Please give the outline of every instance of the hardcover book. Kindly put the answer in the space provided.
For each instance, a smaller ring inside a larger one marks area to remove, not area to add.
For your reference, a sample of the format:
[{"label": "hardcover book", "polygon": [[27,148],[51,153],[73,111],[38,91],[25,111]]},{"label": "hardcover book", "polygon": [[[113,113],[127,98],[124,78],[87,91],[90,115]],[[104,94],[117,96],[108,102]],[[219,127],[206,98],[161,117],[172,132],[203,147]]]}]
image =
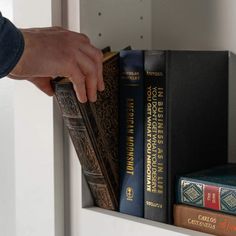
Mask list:
[{"label": "hardcover book", "polygon": [[236,215],[236,164],[229,164],[227,165],[221,166],[201,171],[183,176],[179,178],[178,185],[178,202],[198,207],[210,209]]},{"label": "hardcover book", "polygon": [[225,214],[204,209],[197,208],[184,205],[175,205],[174,208],[174,225],[181,227],[190,229],[210,234],[225,236],[235,236],[236,234],[236,217],[231,215]]},{"label": "hardcover book", "polygon": [[144,105],[143,98],[143,94],[144,90],[143,85],[144,81],[143,74],[143,51],[133,50],[125,50],[120,52],[120,76],[119,117],[120,124],[119,143],[120,169],[120,204],[119,208],[120,212],[136,216],[143,217],[143,164],[144,160],[143,155],[143,150],[144,146],[143,141],[143,128],[144,124],[143,117],[143,109]]},{"label": "hardcover book", "polygon": [[118,134],[118,89],[119,67],[119,57],[118,53],[109,52],[109,47],[104,55],[103,70],[103,76],[106,88],[105,91],[98,93],[98,98],[96,103],[88,103],[83,104],[78,101],[71,82],[65,78],[59,78],[53,81],[53,85],[56,97],[62,113],[65,124],[68,130],[76,151],[81,164],[83,173],[89,186],[96,205],[102,208],[113,210],[117,210],[118,208],[119,187]]},{"label": "hardcover book", "polygon": [[[161,70],[157,69],[156,61],[158,56],[154,57],[145,63],[151,70],[147,78],[153,89],[158,87],[164,89],[162,92],[165,96],[163,98],[159,97],[159,110],[155,111],[153,96],[151,103],[146,105],[151,106],[152,118],[150,116],[146,117],[151,123],[145,125],[151,125],[151,140],[148,141],[148,136],[145,136],[146,143],[152,140],[155,145],[152,145],[151,154],[153,159],[150,163],[150,156],[146,155],[145,158],[149,162],[146,168],[146,184],[151,182],[154,192],[145,193],[148,200],[148,207],[145,199],[146,209],[146,215],[149,214],[148,218],[157,219],[167,223],[173,223],[173,206],[176,192],[175,185],[177,176],[196,171],[227,163],[227,144],[228,102],[228,51],[154,51],[149,53],[162,54],[161,61],[157,62],[163,65]],[[146,103],[149,98],[147,93],[145,94]],[[158,187],[159,193],[154,193]],[[159,79],[164,80],[164,85]],[[155,136],[158,145],[155,144]],[[153,216],[158,213],[160,216]],[[158,169],[155,165],[160,165]]]},{"label": "hardcover book", "polygon": [[145,88],[144,103],[145,107],[144,112],[144,161],[145,165],[144,172],[144,218],[160,222],[166,222],[167,220],[166,202],[167,192],[166,180],[167,170],[167,162],[166,149],[167,145],[166,126],[166,107],[165,70],[165,51],[144,51],[144,68]]}]

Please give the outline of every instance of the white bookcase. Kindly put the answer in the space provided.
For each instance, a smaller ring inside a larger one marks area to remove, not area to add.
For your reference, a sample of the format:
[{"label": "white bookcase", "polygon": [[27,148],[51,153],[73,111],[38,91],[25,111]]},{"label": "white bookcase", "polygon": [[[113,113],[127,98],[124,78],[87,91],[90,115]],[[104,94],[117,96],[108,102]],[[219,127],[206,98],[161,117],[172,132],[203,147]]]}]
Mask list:
[{"label": "white bookcase", "polygon": [[[14,138],[15,164],[13,168],[16,172],[15,187],[16,194],[15,198],[16,220],[15,231],[17,236],[33,235],[60,236],[107,236],[180,235],[205,235],[200,233],[118,213],[104,210],[93,207],[93,202],[84,179],[82,178],[80,165],[66,130],[64,130],[56,104],[28,85],[24,82],[15,84],[14,117]],[[69,29],[87,34],[95,45],[100,48],[110,45],[114,50],[130,45],[134,48],[141,49],[187,49],[210,50],[230,50],[232,53],[230,59],[229,112],[229,161],[235,161],[236,153],[236,58],[236,33],[235,29],[236,19],[236,0],[61,0],[43,0],[39,1],[25,0],[13,0],[13,7],[14,22],[21,27],[33,27],[57,25],[61,24]],[[25,167],[30,165],[29,170]],[[36,121],[39,126],[34,125]]]},{"label": "white bookcase", "polygon": [[[236,77],[236,61],[233,53],[236,53],[236,34],[233,28],[236,22],[236,0],[230,0],[118,0],[67,0],[67,11],[64,11],[64,23],[68,28],[75,29],[88,35],[97,47],[102,48],[109,45],[116,51],[130,44],[135,49],[185,49],[208,50],[223,50],[227,49],[232,51],[230,62],[230,124],[229,129],[230,137],[229,142],[230,150],[229,148],[230,159],[236,155],[236,148],[235,144],[236,134],[235,120],[236,116]],[[65,148],[65,184],[68,188],[65,197],[67,215],[66,220],[66,236],[80,236],[97,235],[107,236],[112,235],[116,236],[167,235],[205,235],[200,233],[125,215],[116,212],[112,212],[93,207],[93,203],[86,184],[81,177],[80,167],[73,148],[70,142],[66,139]]]}]

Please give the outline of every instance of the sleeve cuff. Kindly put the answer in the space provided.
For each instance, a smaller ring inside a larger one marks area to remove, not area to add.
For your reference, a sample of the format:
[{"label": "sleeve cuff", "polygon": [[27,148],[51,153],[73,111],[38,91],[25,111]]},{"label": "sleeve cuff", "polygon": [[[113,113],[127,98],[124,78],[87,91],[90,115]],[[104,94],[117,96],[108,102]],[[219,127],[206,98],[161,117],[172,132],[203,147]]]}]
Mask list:
[{"label": "sleeve cuff", "polygon": [[9,20],[5,18],[0,16],[0,78],[1,78],[8,75],[13,69],[16,65],[20,59],[23,53],[24,49],[24,39],[22,34],[19,29],[16,28]]}]

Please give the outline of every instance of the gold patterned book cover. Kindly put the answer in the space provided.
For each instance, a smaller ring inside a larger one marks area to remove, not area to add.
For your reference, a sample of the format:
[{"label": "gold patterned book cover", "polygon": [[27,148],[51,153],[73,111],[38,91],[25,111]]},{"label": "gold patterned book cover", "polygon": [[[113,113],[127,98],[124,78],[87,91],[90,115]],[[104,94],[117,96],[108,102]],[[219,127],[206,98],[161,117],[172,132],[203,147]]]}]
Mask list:
[{"label": "gold patterned book cover", "polygon": [[68,129],[71,138],[82,167],[83,173],[90,188],[95,204],[102,208],[113,210],[117,210],[118,206],[118,190],[119,186],[118,153],[118,89],[119,67],[119,57],[118,53],[112,52],[107,52],[104,54],[103,71],[103,76],[106,88],[103,92],[99,92],[97,101],[93,103],[88,102],[83,104],[78,101],[71,82],[66,78],[58,78],[52,81],[53,86],[58,103],[61,110],[65,125]]}]

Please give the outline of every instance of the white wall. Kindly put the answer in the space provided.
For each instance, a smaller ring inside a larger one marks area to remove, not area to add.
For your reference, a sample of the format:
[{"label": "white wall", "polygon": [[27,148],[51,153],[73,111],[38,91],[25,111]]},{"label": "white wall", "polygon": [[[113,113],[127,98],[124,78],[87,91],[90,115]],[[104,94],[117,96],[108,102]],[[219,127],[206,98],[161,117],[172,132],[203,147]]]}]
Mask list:
[{"label": "white wall", "polygon": [[1,186],[0,193],[0,235],[13,236],[15,235],[15,187],[14,152],[14,125],[13,88],[14,85],[12,81],[9,81],[5,78],[0,80],[0,188]]},{"label": "white wall", "polygon": [[[0,195],[0,235],[9,236],[15,236],[15,224],[16,226],[15,217],[15,186],[14,155],[14,92],[13,94],[14,87],[14,83],[6,78],[0,79],[0,188],[1,186]],[[13,12],[13,2],[10,0],[0,0],[0,10],[4,16],[12,20]]]},{"label": "white wall", "polygon": [[[60,236],[64,235],[63,188],[62,143],[63,137],[61,120],[56,107],[54,107],[53,99],[43,94],[30,83],[23,81],[15,81],[5,78],[0,80],[0,184],[1,188],[0,197],[0,236]],[[19,27],[37,27],[50,26],[54,24],[60,25],[60,1],[55,0],[49,1],[45,0],[39,1],[23,0],[0,0],[0,10],[4,15],[10,19]]]},{"label": "white wall", "polygon": [[[46,96],[30,83],[18,80],[15,84],[15,98],[14,102],[15,116],[14,122],[15,126],[15,178],[16,200],[16,236],[60,236],[64,235],[63,212],[63,189],[62,152],[63,148],[61,144],[63,139],[61,120],[57,116],[54,123],[54,114],[58,112],[54,107],[54,103],[52,98]],[[45,0],[38,1],[26,0],[14,0],[14,21],[17,26],[22,28],[39,27],[47,27],[55,24],[60,25],[60,1],[55,0],[51,1]]]}]

